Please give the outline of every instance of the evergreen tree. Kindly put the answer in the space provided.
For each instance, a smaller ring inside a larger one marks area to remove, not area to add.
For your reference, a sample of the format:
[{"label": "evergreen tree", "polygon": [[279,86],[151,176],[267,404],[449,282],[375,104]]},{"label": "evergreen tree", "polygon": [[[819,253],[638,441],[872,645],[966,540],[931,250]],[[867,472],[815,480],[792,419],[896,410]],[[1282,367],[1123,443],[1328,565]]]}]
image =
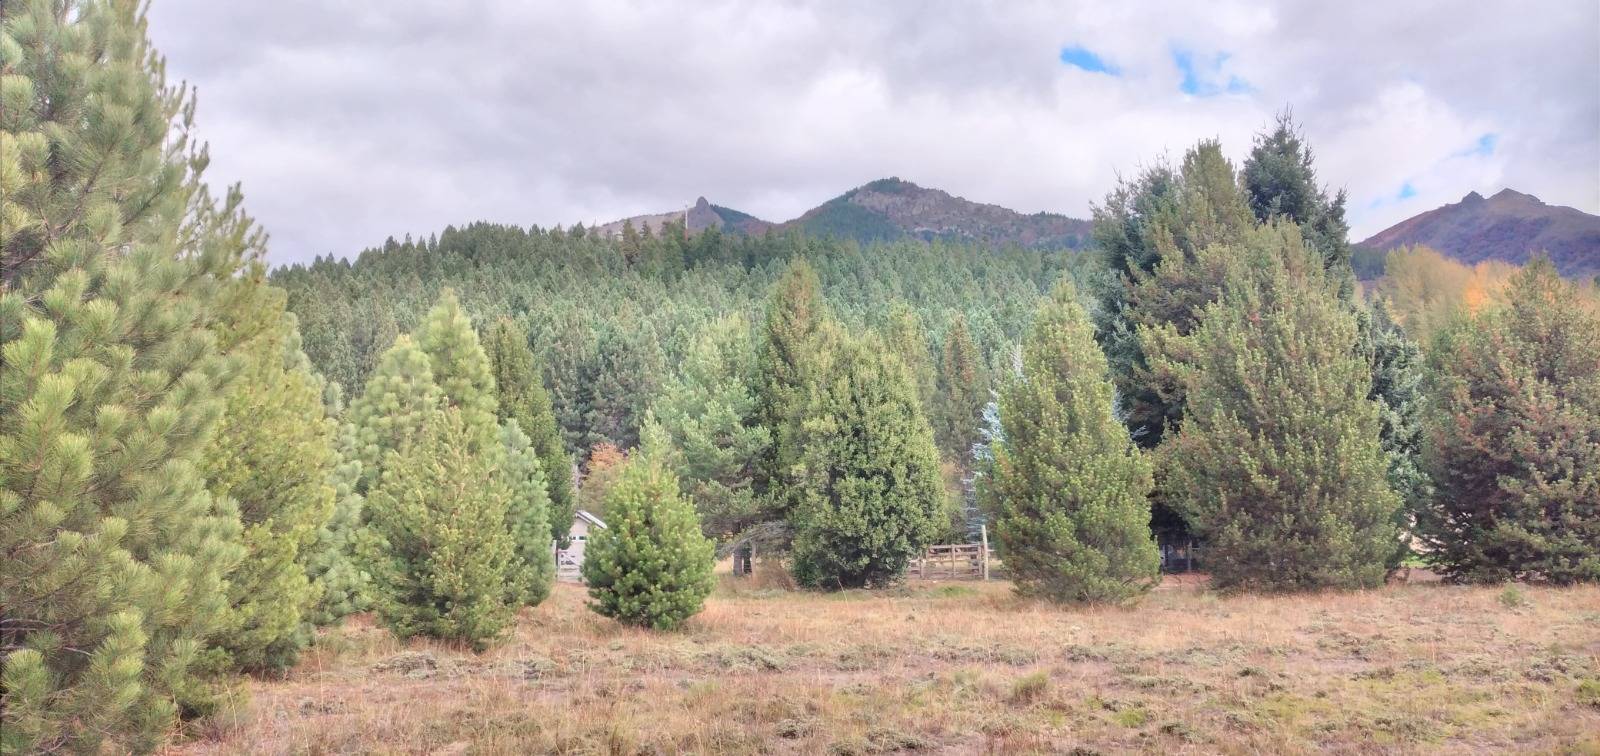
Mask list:
[{"label": "evergreen tree", "polygon": [[[1380,419],[1380,440],[1386,457],[1390,486],[1400,497],[1403,506],[1397,513],[1396,525],[1404,533],[1413,533],[1418,514],[1432,497],[1432,484],[1423,466],[1422,456],[1424,433],[1422,418],[1425,407],[1423,384],[1425,369],[1422,352],[1418,344],[1407,337],[1393,320],[1388,307],[1382,299],[1360,314],[1361,343],[1371,364],[1372,385],[1368,397],[1378,404]],[[1403,539],[1388,564],[1397,569],[1410,552],[1409,539]]]},{"label": "evergreen tree", "polygon": [[515,596],[524,605],[533,606],[542,602],[549,594],[555,570],[548,511],[550,504],[538,454],[531,441],[521,430],[515,419],[509,419],[500,427],[500,438],[505,450],[504,481],[510,493],[506,525],[513,539],[517,556],[514,580]]},{"label": "evergreen tree", "polygon": [[938,406],[936,436],[940,448],[953,459],[965,462],[978,439],[982,408],[989,400],[989,391],[981,356],[970,334],[965,317],[958,314],[945,335],[937,381]]},{"label": "evergreen tree", "polygon": [[937,379],[926,333],[917,312],[903,302],[897,302],[892,308],[884,333],[885,344],[899,356],[906,367],[916,389],[924,413],[931,417],[935,409],[934,400],[936,395]]},{"label": "evergreen tree", "polygon": [[1218,587],[1298,588],[1374,586],[1381,583],[1399,538],[1394,523],[1400,503],[1388,482],[1377,404],[1369,399],[1370,367],[1357,350],[1357,322],[1313,251],[1306,250],[1294,225],[1272,224],[1249,234],[1238,248],[1215,246],[1202,249],[1201,258],[1224,257],[1229,270],[1221,298],[1204,310],[1198,325],[1175,355],[1158,354],[1156,362],[1182,379],[1186,395],[1185,421],[1178,435],[1161,450],[1170,470],[1163,484],[1191,523],[1207,540],[1207,563]]},{"label": "evergreen tree", "polygon": [[991,482],[987,487],[996,517],[994,532],[1002,555],[1020,593],[1061,601],[1118,601],[1148,590],[1159,578],[1160,557],[1149,527],[1152,465],[1132,443],[1112,411],[1113,394],[1104,358],[1093,338],[1093,330],[1070,282],[1064,280],[1039,312],[1023,352],[1023,376],[1006,384],[1001,397],[1002,442],[995,448]]},{"label": "evergreen tree", "polygon": [[428,415],[413,442],[398,450],[386,451],[381,476],[367,494],[367,528],[371,536],[358,545],[372,579],[373,602],[381,620],[400,638],[422,635],[468,643],[481,651],[513,622],[519,588],[516,545],[507,524],[512,498],[490,456],[474,450],[477,434],[457,407],[448,407]]},{"label": "evergreen tree", "polygon": [[[772,440],[765,462],[758,471],[757,488],[780,502],[784,499],[797,454],[794,438],[799,411],[805,402],[809,380],[808,371],[815,358],[813,341],[826,316],[817,274],[805,260],[794,260],[773,289],[767,309],[757,358],[755,383],[757,414]],[[777,503],[777,508],[786,509],[786,503]]]},{"label": "evergreen tree", "polygon": [[135,2],[0,3],[0,377],[0,670],[0,749],[8,753],[155,750],[180,713],[203,714],[207,687],[191,668],[205,640],[228,615],[226,575],[243,555],[233,503],[210,495],[198,465],[222,411],[230,363],[219,356],[209,329],[213,298],[247,255],[258,254],[262,238],[240,211],[237,191],[218,203],[200,180],[206,154],[188,139],[194,109],[184,90],[167,86]]},{"label": "evergreen tree", "polygon": [[875,337],[860,341],[848,338],[831,325],[819,338],[825,342],[818,352],[817,381],[811,386],[798,431],[799,466],[792,514],[794,570],[797,579],[805,585],[829,589],[884,585],[900,578],[910,558],[920,553],[943,525],[944,499],[937,449],[903,365]]},{"label": "evergreen tree", "polygon": [[1169,330],[1183,336],[1192,330],[1202,309],[1217,298],[1221,286],[1219,266],[1199,264],[1196,253],[1209,245],[1234,243],[1255,224],[1236,182],[1233,166],[1222,154],[1220,143],[1209,139],[1188,150],[1179,171],[1161,164],[1118,186],[1095,212],[1095,236],[1112,279],[1098,287],[1097,339],[1106,353],[1125,424],[1140,447],[1155,448],[1181,421],[1183,414],[1181,389],[1172,377],[1153,372],[1140,333],[1146,329]]},{"label": "evergreen tree", "polygon": [[550,397],[544,385],[524,331],[516,322],[508,318],[501,318],[490,327],[485,337],[484,348],[488,357],[497,392],[500,421],[515,420],[531,440],[547,485],[549,528],[554,538],[564,546],[568,539],[568,531],[576,510],[576,492],[573,484],[572,461],[567,452],[554,416]]},{"label": "evergreen tree", "polygon": [[712,588],[713,544],[703,536],[692,505],[680,496],[676,479],[659,461],[646,457],[625,464],[619,480],[608,490],[606,505],[608,527],[592,532],[581,569],[591,598],[590,609],[628,624],[660,630],[673,630],[701,609]]},{"label": "evergreen tree", "polygon": [[1312,151],[1290,113],[1284,112],[1278,116],[1271,130],[1257,135],[1249,156],[1242,166],[1240,178],[1254,216],[1262,222],[1283,218],[1300,225],[1307,244],[1320,253],[1325,266],[1339,285],[1341,295],[1348,299],[1354,296],[1354,280],[1344,207],[1346,198],[1342,190],[1330,198],[1325,190],[1317,184]]},{"label": "evergreen tree", "polygon": [[473,450],[482,453],[499,448],[498,438],[496,387],[488,359],[468,318],[453,291],[446,288],[414,334],[418,348],[428,356],[433,378],[447,405],[460,411],[462,421],[474,440]]},{"label": "evergreen tree", "polygon": [[352,405],[350,414],[355,430],[353,457],[359,462],[360,482],[358,490],[365,493],[380,476],[385,456],[390,452],[403,451],[415,441],[429,420],[443,405],[442,393],[434,380],[429,358],[408,335],[401,335],[383,355],[376,371],[368,380],[364,392]]},{"label": "evergreen tree", "polygon": [[1453,579],[1476,581],[1535,579],[1559,583],[1600,580],[1600,310],[1583,302],[1575,285],[1560,278],[1548,260],[1540,257],[1514,276],[1507,292],[1508,304],[1444,329],[1432,352],[1433,405],[1427,417],[1429,467],[1438,491],[1418,524],[1434,558]]},{"label": "evergreen tree", "polygon": [[[658,456],[673,469],[695,506],[707,536],[716,538],[730,537],[767,518],[753,485],[757,469],[768,449],[770,437],[767,428],[759,424],[755,398],[746,380],[754,370],[747,320],[738,316],[725,316],[704,329],[688,352],[676,378],[668,382],[652,411],[654,427],[661,434],[660,445],[666,447]],[[652,431],[646,431],[646,447]]]},{"label": "evergreen tree", "polygon": [[[318,532],[307,559],[307,573],[317,590],[317,600],[307,617],[316,626],[332,625],[346,616],[370,609],[369,578],[354,555],[356,539],[360,530],[365,498],[356,490],[360,483],[362,466],[355,454],[356,427],[347,422],[339,425],[336,462],[329,476],[329,483],[335,493],[333,514]],[[341,404],[337,384],[330,384],[324,401],[330,416],[340,415]]]},{"label": "evergreen tree", "polygon": [[282,670],[292,665],[311,638],[305,616],[317,599],[306,571],[306,559],[319,531],[332,515],[335,493],[329,482],[336,460],[333,423],[324,416],[322,388],[301,351],[293,316],[285,313],[283,292],[266,285],[263,267],[256,263],[246,275],[230,282],[223,296],[216,329],[219,346],[237,359],[239,370],[228,391],[222,422],[206,453],[203,468],[214,496],[233,498],[239,507],[246,555],[228,581],[231,613],[214,638],[228,666],[249,670]]}]

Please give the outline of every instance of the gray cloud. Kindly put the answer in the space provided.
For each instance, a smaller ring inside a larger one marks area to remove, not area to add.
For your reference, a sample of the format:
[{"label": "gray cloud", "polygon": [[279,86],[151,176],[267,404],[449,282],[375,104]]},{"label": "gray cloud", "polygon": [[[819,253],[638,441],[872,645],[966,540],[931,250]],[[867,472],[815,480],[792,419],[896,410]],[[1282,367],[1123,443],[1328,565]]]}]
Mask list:
[{"label": "gray cloud", "polygon": [[[1600,212],[1600,6],[1593,2],[1340,4],[1051,3],[853,2],[779,3],[471,0],[460,2],[154,0],[150,31],[169,62],[169,75],[198,85],[200,134],[213,145],[213,182],[243,181],[249,206],[271,233],[274,262],[302,261],[327,252],[348,256],[391,235],[422,234],[476,219],[546,225],[601,221],[680,206],[699,195],[773,220],[784,220],[851,186],[890,174],[1016,209],[1085,215],[1116,178],[1163,152],[1176,155],[1199,138],[1220,137],[1235,160],[1277,109],[1291,104],[1317,147],[1322,180],[1349,191],[1357,237],[1475,190],[1513,186],[1552,202]],[[1211,75],[1249,82],[1245,92],[1195,98],[1181,92],[1175,49],[1225,61]],[[1115,77],[1064,66],[1057,55],[1067,45],[1082,45],[1120,69]],[[1466,154],[1485,133],[1497,135],[1491,154]]]}]

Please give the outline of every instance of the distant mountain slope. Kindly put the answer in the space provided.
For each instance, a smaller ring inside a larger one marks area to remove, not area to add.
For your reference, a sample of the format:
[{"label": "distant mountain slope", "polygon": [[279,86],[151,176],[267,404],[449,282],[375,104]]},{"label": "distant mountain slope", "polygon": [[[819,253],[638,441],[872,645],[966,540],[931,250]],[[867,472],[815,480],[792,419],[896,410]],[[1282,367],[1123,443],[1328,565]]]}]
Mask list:
[{"label": "distant mountain slope", "polygon": [[1409,245],[1426,245],[1470,265],[1492,259],[1523,265],[1538,251],[1547,251],[1560,272],[1567,277],[1587,277],[1600,275],[1600,218],[1570,207],[1547,205],[1534,196],[1506,189],[1486,199],[1474,191],[1460,201],[1418,215],[1393,226],[1360,243],[1362,247],[1382,251]]},{"label": "distant mountain slope", "polygon": [[960,239],[992,244],[1014,244],[1025,247],[1061,247],[1080,248],[1087,245],[1091,229],[1090,222],[1052,213],[1025,215],[997,205],[978,203],[896,178],[878,180],[849,191],[782,225],[798,228],[811,235],[830,235],[869,241],[907,237]]},{"label": "distant mountain slope", "polygon": [[967,240],[994,245],[1016,245],[1029,248],[1080,248],[1088,246],[1092,223],[1053,213],[1024,214],[996,205],[978,203],[895,178],[877,180],[849,191],[785,223],[774,224],[736,210],[711,204],[703,196],[688,210],[637,216],[597,226],[594,231],[607,236],[621,235],[626,222],[641,231],[647,226],[657,234],[666,222],[686,222],[690,234],[712,227],[756,236],[775,229],[797,229],[809,235],[854,239],[863,243],[904,238]]},{"label": "distant mountain slope", "polygon": [[759,235],[772,228],[772,224],[745,213],[733,209],[711,204],[704,197],[700,197],[693,206],[685,210],[636,216],[597,226],[594,230],[604,236],[622,235],[625,224],[631,222],[636,230],[642,232],[648,227],[654,233],[659,233],[667,222],[686,222],[689,233],[694,234],[711,227],[753,235]]}]

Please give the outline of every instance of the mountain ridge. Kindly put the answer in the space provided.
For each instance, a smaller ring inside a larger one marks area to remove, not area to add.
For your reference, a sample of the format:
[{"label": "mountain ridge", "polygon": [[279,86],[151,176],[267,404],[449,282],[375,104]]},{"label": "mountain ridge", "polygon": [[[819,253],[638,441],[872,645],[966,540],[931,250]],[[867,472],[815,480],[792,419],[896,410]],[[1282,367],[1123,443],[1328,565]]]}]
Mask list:
[{"label": "mountain ridge", "polygon": [[629,222],[640,232],[647,226],[656,234],[668,222],[683,222],[691,235],[712,227],[754,235],[793,228],[809,235],[851,238],[863,243],[908,238],[966,240],[991,244],[1015,244],[1022,247],[1081,248],[1089,244],[1092,222],[1055,213],[1023,214],[996,204],[980,203],[892,176],[862,184],[824,202],[787,221],[776,224],[733,209],[713,204],[701,196],[693,206],[681,211],[639,215],[596,226],[595,230],[606,236],[620,235]]},{"label": "mountain ridge", "polygon": [[1361,242],[1356,246],[1379,252],[1405,246],[1424,245],[1469,265],[1491,260],[1523,265],[1540,252],[1547,253],[1562,275],[1570,277],[1600,276],[1600,217],[1566,206],[1548,204],[1533,195],[1506,188],[1487,198],[1473,190],[1459,200],[1405,219]]}]

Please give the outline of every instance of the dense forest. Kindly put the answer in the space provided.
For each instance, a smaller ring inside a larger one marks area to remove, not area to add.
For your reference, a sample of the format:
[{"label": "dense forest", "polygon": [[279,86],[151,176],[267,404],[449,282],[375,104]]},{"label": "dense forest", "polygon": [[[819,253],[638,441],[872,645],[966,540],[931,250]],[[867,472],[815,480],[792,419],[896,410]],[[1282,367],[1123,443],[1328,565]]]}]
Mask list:
[{"label": "dense forest", "polygon": [[923,549],[988,523],[1019,593],[1061,603],[1131,601],[1157,583],[1163,544],[1198,538],[1216,589],[1276,591],[1378,587],[1401,564],[1424,562],[1453,581],[1600,581],[1600,309],[1592,289],[1560,278],[1546,259],[1521,268],[1467,268],[1414,248],[1389,256],[1387,278],[1366,292],[1356,284],[1342,196],[1319,183],[1310,147],[1289,117],[1268,124],[1236,167],[1211,140],[1114,186],[1095,210],[1093,248],[1082,252],[904,241],[878,244],[786,233],[755,237],[677,229],[599,239],[584,230],[477,225],[268,273],[265,243],[237,188],[215,194],[203,179],[208,152],[193,136],[193,92],[167,82],[135,3],[88,0],[0,5],[2,287],[0,291],[0,695],[5,753],[157,749],[177,727],[227,709],[241,674],[280,674],[331,624],[364,610],[399,638],[425,636],[484,650],[551,593],[554,553],[579,507],[608,517],[581,569],[596,613],[663,632],[693,617],[711,591],[716,552],[759,542],[759,558],[810,590],[893,586]]}]

